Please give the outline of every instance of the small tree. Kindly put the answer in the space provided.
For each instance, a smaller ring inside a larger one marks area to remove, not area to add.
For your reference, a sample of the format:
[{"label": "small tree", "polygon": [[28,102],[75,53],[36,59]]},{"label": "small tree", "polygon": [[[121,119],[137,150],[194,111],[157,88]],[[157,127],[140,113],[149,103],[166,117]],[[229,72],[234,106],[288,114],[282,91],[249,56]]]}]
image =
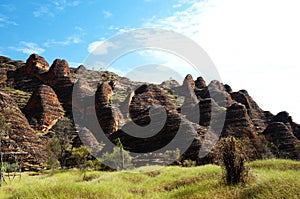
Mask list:
[{"label": "small tree", "polygon": [[81,171],[84,171],[86,168],[87,164],[87,160],[91,158],[91,153],[90,149],[85,146],[81,146],[77,148],[73,148],[72,151],[72,156],[70,157],[74,158],[77,164]]},{"label": "small tree", "polygon": [[219,149],[218,151],[220,156],[221,164],[223,167],[225,171],[225,178],[226,184],[231,185],[235,185],[240,183],[244,183],[247,181],[248,177],[248,169],[245,165],[247,158],[243,144],[237,139],[231,136],[230,137],[224,138],[220,141],[219,145]]},{"label": "small tree", "polygon": [[119,144],[117,139],[117,146],[113,148],[113,152],[111,153],[109,153],[107,152],[102,155],[102,162],[108,166],[112,167],[118,170],[122,170],[132,168],[133,166],[132,162],[132,158],[129,153],[128,151],[124,150],[123,146],[122,145],[120,141]]},{"label": "small tree", "polygon": [[53,137],[47,145],[46,148],[48,157],[48,161],[47,162],[51,169],[53,174],[55,170],[59,165],[59,163],[58,159],[60,156],[61,147],[59,139],[55,136],[56,137]]},{"label": "small tree", "polygon": [[72,148],[72,143],[75,136],[72,132],[73,128],[73,125],[71,120],[67,118],[62,118],[64,119],[59,120],[55,126],[54,125],[53,129],[55,133],[54,138],[55,136],[58,140],[58,143],[55,143],[59,145],[57,148],[58,151],[54,153],[57,155],[57,159],[59,160],[61,168],[63,169],[66,165],[66,161],[67,159],[70,155]]}]

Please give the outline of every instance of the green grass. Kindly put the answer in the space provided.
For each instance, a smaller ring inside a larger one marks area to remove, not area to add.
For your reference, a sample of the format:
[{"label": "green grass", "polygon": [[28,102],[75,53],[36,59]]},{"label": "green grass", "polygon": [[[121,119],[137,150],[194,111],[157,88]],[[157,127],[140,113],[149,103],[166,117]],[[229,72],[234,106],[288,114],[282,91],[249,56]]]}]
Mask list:
[{"label": "green grass", "polygon": [[178,167],[143,167],[130,172],[129,171],[111,172],[89,171],[84,181],[83,174],[76,170],[61,171],[57,172],[53,175],[46,173],[35,176],[30,176],[29,173],[25,173],[21,181],[17,179],[11,184],[0,187],[0,198],[93,198],[194,198],[294,198],[300,198],[300,162],[285,160],[265,160],[250,163],[252,179],[246,186],[226,186],[222,181],[222,171],[220,167],[213,165],[186,168]]}]

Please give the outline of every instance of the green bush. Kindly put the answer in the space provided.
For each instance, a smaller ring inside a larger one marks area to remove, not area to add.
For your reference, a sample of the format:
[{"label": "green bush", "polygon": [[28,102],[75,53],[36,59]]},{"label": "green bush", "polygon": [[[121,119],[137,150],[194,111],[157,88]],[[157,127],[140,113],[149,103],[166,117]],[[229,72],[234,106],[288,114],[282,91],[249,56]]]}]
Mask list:
[{"label": "green bush", "polygon": [[219,146],[219,153],[222,167],[224,168],[225,173],[224,177],[227,185],[235,185],[240,183],[244,183],[248,180],[248,176],[249,170],[246,166],[245,164],[247,160],[247,156],[244,148],[242,142],[234,137],[230,136],[231,137],[224,138],[220,141]]},{"label": "green bush", "polygon": [[185,160],[184,159],[182,166],[185,167],[192,167],[196,166],[196,161],[193,161],[189,159]]},{"label": "green bush", "polygon": [[129,153],[129,152],[120,147],[115,146],[112,153],[109,153],[107,152],[102,155],[102,161],[105,165],[110,166],[118,170],[124,170],[133,168],[132,159],[132,158]]},{"label": "green bush", "polygon": [[85,146],[81,146],[77,148],[73,148],[72,151],[72,156],[70,157],[74,158],[77,163],[77,164],[82,171],[85,170],[88,165],[87,164],[88,159],[92,158],[91,157],[91,154],[90,149]]}]

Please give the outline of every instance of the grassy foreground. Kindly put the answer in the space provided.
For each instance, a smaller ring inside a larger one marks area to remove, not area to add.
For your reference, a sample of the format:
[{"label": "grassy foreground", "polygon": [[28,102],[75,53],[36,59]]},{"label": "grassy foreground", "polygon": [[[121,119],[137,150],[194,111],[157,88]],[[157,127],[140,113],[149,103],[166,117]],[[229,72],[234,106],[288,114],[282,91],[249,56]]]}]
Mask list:
[{"label": "grassy foreground", "polygon": [[300,198],[300,162],[285,160],[265,160],[250,163],[252,179],[250,183],[244,186],[227,186],[222,183],[222,171],[220,167],[213,165],[186,168],[176,167],[150,167],[140,168],[134,172],[123,171],[121,172],[107,172],[93,171],[87,172],[87,177],[83,181],[83,174],[76,170],[60,171],[53,175],[45,174],[41,174],[34,176],[30,176],[30,173],[24,173],[22,180],[16,179],[13,183],[5,185],[0,188],[0,198],[72,198],[166,198],[249,198]]}]

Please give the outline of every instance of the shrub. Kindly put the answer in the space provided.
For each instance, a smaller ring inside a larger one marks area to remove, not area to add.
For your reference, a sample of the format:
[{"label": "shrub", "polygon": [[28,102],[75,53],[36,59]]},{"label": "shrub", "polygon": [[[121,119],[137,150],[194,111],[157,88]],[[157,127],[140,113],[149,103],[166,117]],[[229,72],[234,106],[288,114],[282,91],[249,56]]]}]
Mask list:
[{"label": "shrub", "polygon": [[184,160],[182,166],[185,167],[192,167],[196,166],[196,161],[193,161],[189,159],[185,159],[187,160]]},{"label": "shrub", "polygon": [[109,153],[107,152],[102,155],[102,162],[106,165],[110,166],[118,170],[120,170],[129,169],[133,167],[132,161],[132,157],[130,156],[129,152],[120,147],[117,146],[113,148],[113,152],[111,153]]},{"label": "shrub", "polygon": [[91,154],[90,149],[85,146],[81,146],[77,148],[73,148],[72,151],[72,155],[71,157],[75,159],[77,163],[77,164],[81,171],[84,171],[88,165],[87,164],[88,159],[92,158],[91,157]]},{"label": "shrub", "polygon": [[245,166],[245,162],[247,161],[247,156],[245,152],[245,150],[241,141],[231,136],[230,137],[224,138],[220,141],[219,146],[219,153],[222,167],[224,168],[225,173],[224,177],[227,185],[235,185],[241,183],[245,183],[248,179],[248,173],[249,169]]}]

